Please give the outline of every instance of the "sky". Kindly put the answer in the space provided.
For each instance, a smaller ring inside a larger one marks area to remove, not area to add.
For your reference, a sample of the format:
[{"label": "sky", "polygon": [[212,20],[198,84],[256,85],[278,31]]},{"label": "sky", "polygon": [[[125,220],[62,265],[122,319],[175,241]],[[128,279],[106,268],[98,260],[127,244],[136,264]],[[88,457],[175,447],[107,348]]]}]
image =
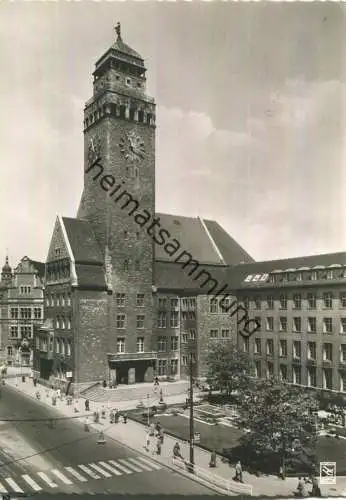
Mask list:
[{"label": "sky", "polygon": [[24,254],[35,260],[45,261],[57,214],[75,218],[83,186],[83,107],[92,94],[92,73],[96,61],[115,40],[114,25],[121,21],[123,40],[143,56],[147,69],[147,90],[156,100],[156,211],[165,213],[214,219],[257,260],[263,260],[342,251],[346,251],[346,184],[344,126],[346,107],[346,7],[341,3],[311,2],[152,2],[64,1],[0,3],[0,138],[1,160],[0,207],[0,265],[7,251],[14,266]]}]

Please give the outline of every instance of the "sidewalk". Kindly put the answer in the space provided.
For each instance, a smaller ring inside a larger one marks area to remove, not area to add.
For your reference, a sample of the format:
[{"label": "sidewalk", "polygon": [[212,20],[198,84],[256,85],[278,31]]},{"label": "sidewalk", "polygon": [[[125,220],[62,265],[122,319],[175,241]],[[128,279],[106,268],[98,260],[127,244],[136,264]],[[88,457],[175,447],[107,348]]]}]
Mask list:
[{"label": "sidewalk", "polygon": [[[189,459],[189,443],[165,434],[161,457],[151,451],[146,452],[144,448],[147,428],[145,425],[129,420],[126,425],[122,423],[116,424],[110,424],[108,419],[101,419],[99,424],[93,424],[92,414],[95,410],[99,410],[104,406],[107,410],[107,405],[90,403],[90,412],[84,412],[84,399],[81,398],[78,402],[74,402],[71,406],[67,406],[66,401],[57,400],[56,412],[61,417],[79,418],[82,423],[88,415],[91,428],[95,431],[103,430],[106,436],[117,441],[122,444],[143,453],[150,455],[153,459],[179,472],[177,467],[172,465],[172,452],[174,444],[178,441],[184,458]],[[244,485],[253,485],[253,495],[259,495],[275,497],[279,495],[293,497],[293,492],[296,488],[298,482],[297,478],[288,478],[284,481],[274,476],[264,476],[258,477],[243,471]],[[210,453],[195,445],[194,452],[195,465],[218,479],[220,485],[224,480],[231,481],[235,473],[234,468],[222,462],[218,456],[216,469],[209,469]],[[19,381],[17,386],[16,378],[5,381],[8,385],[34,398],[38,389],[41,394],[41,403],[52,407],[51,391],[39,385],[35,388],[30,378],[24,383]],[[322,496],[346,496],[346,477],[337,477],[337,485],[321,485]],[[135,408],[138,402],[133,401],[112,404],[112,408],[116,407],[120,411],[125,411]],[[238,483],[233,483],[235,494],[243,493],[242,485]],[[165,398],[165,402],[171,404],[170,398]],[[75,414],[75,407],[80,411]],[[179,395],[171,397],[177,399]],[[186,473],[190,478],[192,474]],[[154,400],[149,403],[154,405]],[[156,444],[156,440],[151,445]]]}]

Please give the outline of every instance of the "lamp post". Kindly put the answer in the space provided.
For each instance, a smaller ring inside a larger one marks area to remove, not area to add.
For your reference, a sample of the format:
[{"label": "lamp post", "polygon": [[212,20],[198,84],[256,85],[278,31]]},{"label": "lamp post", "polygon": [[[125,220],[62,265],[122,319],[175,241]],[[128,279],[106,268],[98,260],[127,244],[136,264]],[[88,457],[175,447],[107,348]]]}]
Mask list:
[{"label": "lamp post", "polygon": [[194,412],[193,389],[193,352],[192,354],[193,348],[190,342],[189,351],[189,356],[190,360],[189,367],[189,396],[190,400],[189,403],[190,415],[189,438],[189,444],[190,458],[189,460],[190,464],[189,471],[193,473],[194,467]]},{"label": "lamp post", "polygon": [[147,395],[147,424],[149,428],[150,425],[150,407],[149,396],[149,392]]}]

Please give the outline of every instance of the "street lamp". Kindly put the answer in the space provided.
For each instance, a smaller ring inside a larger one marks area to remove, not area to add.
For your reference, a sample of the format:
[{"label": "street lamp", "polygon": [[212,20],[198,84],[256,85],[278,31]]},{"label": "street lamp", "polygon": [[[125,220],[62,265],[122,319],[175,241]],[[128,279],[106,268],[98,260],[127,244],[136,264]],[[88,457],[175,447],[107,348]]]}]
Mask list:
[{"label": "street lamp", "polygon": [[190,415],[189,438],[190,460],[189,459],[190,464],[189,471],[193,473],[194,467],[194,413],[193,390],[193,358],[192,347],[190,343],[189,354],[190,359],[189,370],[190,371],[189,378],[189,396],[190,400],[189,403]]}]

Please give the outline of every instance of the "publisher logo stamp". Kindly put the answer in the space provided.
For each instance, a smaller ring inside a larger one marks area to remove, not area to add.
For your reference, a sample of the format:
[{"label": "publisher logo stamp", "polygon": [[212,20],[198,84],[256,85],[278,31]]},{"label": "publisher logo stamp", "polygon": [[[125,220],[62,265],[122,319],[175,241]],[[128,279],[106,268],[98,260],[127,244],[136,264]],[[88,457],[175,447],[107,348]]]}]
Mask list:
[{"label": "publisher logo stamp", "polygon": [[320,484],[336,484],[336,462],[320,462]]}]

